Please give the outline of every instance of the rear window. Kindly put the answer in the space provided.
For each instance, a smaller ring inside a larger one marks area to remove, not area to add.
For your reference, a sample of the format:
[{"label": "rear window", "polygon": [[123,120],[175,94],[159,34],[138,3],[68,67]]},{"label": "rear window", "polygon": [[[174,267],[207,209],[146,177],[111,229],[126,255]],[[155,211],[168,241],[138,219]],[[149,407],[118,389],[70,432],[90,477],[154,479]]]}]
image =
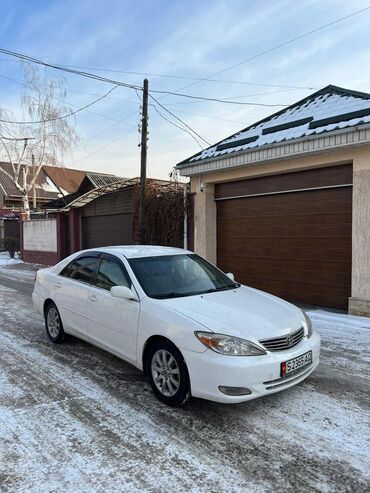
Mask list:
[{"label": "rear window", "polygon": [[73,261],[64,268],[60,274],[61,275],[84,283],[91,284],[96,267],[99,259],[96,257],[82,257]]}]

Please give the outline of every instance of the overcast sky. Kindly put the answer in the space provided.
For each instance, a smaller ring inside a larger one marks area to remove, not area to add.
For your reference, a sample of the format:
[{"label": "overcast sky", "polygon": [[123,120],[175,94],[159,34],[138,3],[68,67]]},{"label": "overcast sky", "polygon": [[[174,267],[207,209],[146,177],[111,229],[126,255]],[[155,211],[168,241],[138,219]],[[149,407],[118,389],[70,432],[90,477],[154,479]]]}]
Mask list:
[{"label": "overcast sky", "polygon": [[[301,0],[140,0],[0,0],[0,47],[24,53],[50,62],[87,68],[107,77],[142,85],[143,75],[123,73],[119,71],[147,73],[151,90],[182,91],[187,94],[279,106],[247,106],[190,100],[181,97],[156,95],[160,102],[182,119],[208,141],[213,143],[329,84],[370,92],[370,10],[364,12],[225,72],[215,77],[218,81],[195,82],[192,78],[204,78],[291,39],[370,5],[370,0]],[[139,134],[137,130],[140,102],[136,93],[132,89],[118,88],[107,98],[76,116],[76,125],[84,144],[65,160],[65,166],[100,171],[130,177],[138,175],[140,164]],[[165,121],[150,106],[148,164],[148,175],[166,179],[173,165],[201,149],[189,135]],[[0,106],[17,112],[22,76],[19,61],[0,55]],[[65,74],[66,99],[73,109],[88,103],[106,92],[111,85]],[[45,75],[51,78],[60,77],[58,72],[48,69]],[[155,73],[185,78],[158,77]]]}]

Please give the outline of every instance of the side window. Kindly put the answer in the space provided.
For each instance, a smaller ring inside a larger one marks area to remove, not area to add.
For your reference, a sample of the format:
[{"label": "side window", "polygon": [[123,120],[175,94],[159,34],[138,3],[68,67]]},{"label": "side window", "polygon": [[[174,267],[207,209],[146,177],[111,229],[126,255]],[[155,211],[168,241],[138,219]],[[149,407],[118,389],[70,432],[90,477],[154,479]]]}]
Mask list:
[{"label": "side window", "polygon": [[117,262],[109,259],[103,258],[101,261],[99,269],[96,278],[95,285],[100,288],[107,290],[110,290],[114,286],[126,286],[130,288],[131,284],[122,266]]},{"label": "side window", "polygon": [[73,261],[64,268],[60,275],[85,283],[90,284],[92,283],[92,278],[99,258],[93,257],[82,257]]}]

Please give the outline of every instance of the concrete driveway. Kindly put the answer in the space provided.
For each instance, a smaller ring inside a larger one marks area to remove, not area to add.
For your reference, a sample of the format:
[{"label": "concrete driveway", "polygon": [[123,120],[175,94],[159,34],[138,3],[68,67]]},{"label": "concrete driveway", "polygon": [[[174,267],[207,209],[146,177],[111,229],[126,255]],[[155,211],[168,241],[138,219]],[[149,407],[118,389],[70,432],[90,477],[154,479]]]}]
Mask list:
[{"label": "concrete driveway", "polygon": [[330,314],[323,312],[311,312],[315,328],[321,332],[323,344],[322,361],[317,371],[302,384],[284,392],[244,404],[229,406],[194,399],[181,409],[168,408],[155,400],[144,376],[133,367],[106,353],[74,338],[61,345],[52,345],[46,338],[42,319],[32,309],[30,296],[32,276],[28,271],[8,271],[3,268],[0,273],[0,492],[59,492],[162,492],[174,491],[213,492],[369,492],[370,477],[368,436],[369,386],[369,364],[370,320]]}]

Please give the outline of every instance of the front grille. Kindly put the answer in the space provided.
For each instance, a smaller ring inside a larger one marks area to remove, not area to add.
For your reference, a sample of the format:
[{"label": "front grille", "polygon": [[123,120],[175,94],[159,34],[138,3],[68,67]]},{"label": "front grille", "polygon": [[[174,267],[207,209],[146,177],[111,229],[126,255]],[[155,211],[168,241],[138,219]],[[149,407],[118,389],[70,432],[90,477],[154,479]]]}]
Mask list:
[{"label": "front grille", "polygon": [[294,332],[281,337],[269,339],[261,340],[259,341],[264,347],[270,351],[276,351],[285,350],[293,347],[301,341],[304,336],[304,329],[302,326],[300,329]]}]

